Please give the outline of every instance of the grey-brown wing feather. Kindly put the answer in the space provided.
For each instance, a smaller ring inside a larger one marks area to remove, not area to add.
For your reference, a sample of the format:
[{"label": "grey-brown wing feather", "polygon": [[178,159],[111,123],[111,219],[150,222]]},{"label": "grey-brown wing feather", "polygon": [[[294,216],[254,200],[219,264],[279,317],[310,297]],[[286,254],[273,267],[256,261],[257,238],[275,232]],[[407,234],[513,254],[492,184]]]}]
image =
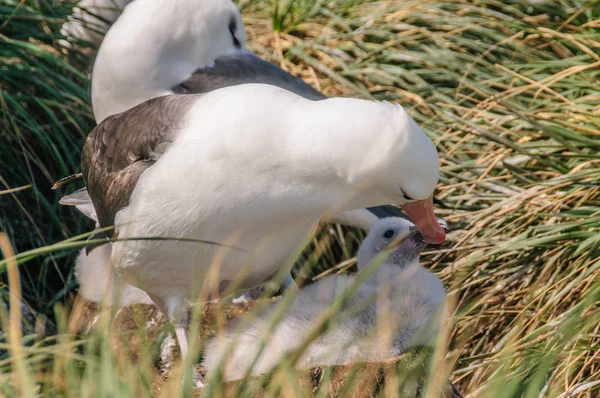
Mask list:
[{"label": "grey-brown wing feather", "polygon": [[275,65],[262,59],[248,51],[241,51],[237,53],[217,58],[213,67],[198,69],[185,81],[171,89],[177,94],[203,93],[226,87],[250,83],[259,83],[277,86],[311,100],[320,100],[328,98],[299,78],[292,75]]},{"label": "grey-brown wing feather", "polygon": [[105,227],[114,225],[115,216],[118,211],[129,204],[129,199],[141,174],[155,163],[157,153],[175,139],[182,127],[182,117],[189,109],[194,97],[178,95],[160,97],[149,100],[125,112],[108,117],[90,133],[83,148],[82,159],[82,173],[86,188],[94,205],[100,226]]}]

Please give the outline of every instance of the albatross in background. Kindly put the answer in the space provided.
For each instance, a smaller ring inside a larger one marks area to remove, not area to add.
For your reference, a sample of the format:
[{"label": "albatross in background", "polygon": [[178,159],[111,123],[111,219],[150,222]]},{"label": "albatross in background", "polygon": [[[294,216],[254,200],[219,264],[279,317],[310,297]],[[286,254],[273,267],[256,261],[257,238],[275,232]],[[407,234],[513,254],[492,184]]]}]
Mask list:
[{"label": "albatross in background", "polygon": [[244,84],[195,95],[173,95],[154,98],[118,115],[109,116],[90,133],[82,151],[82,175],[101,228],[113,226],[111,256],[112,264],[127,283],[144,291],[172,322],[183,354],[187,352],[185,301],[221,293],[235,284],[240,289],[250,288],[270,279],[295,252],[303,238],[312,232],[322,215],[395,202],[408,209],[417,208],[415,223],[426,241],[436,243],[443,241],[446,235],[434,216],[431,198],[439,178],[439,163],[435,146],[399,104],[343,98],[312,101],[276,86],[260,84]]},{"label": "albatross in background", "polygon": [[155,97],[172,94],[184,94],[208,92],[223,87],[248,83],[261,83],[277,85],[309,99],[322,100],[325,96],[300,79],[291,75],[272,63],[266,62],[246,49],[246,34],[239,10],[231,0],[137,0],[126,6],[121,15],[107,33],[100,47],[94,65],[92,77],[92,105],[96,121],[100,122],[110,115],[125,111],[142,102]]},{"label": "albatross in background", "polygon": [[[419,256],[425,245],[422,237],[411,222],[401,218],[390,217],[377,222],[362,243],[357,256],[358,270],[362,270],[381,253],[393,247],[386,258],[345,304],[338,316],[339,322],[309,344],[295,365],[298,369],[327,365],[339,365],[360,362],[377,362],[396,357],[405,352],[409,347],[434,344],[438,330],[446,293],[441,281],[435,275],[419,265]],[[267,373],[285,357],[301,347],[336,298],[352,285],[353,277],[345,275],[328,277],[306,287],[299,291],[281,321],[274,323],[278,310],[277,305],[273,305],[258,316],[246,327],[242,328],[244,319],[230,325],[224,333],[208,342],[205,351],[204,366],[209,377],[221,370],[224,380],[242,379],[246,374],[258,374]],[[441,219],[441,223],[447,230],[447,224]]]}]

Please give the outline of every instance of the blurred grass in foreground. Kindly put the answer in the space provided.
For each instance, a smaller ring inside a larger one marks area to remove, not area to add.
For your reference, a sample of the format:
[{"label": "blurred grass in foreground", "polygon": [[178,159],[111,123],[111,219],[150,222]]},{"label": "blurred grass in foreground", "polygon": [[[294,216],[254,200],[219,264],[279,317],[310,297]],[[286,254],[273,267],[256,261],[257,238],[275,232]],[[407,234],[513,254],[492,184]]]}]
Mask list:
[{"label": "blurred grass in foreground", "polygon": [[[457,305],[449,350],[444,364],[432,373],[450,373],[462,392],[474,397],[596,397],[600,392],[600,195],[600,1],[546,1],[314,1],[294,2],[241,1],[251,49],[311,83],[326,94],[400,101],[437,143],[443,168],[436,203],[455,230],[444,247],[428,252],[423,262],[440,275]],[[33,185],[29,188],[0,196],[1,228],[9,233],[18,253],[56,242],[80,233],[71,211],[57,208],[57,196],[47,190],[48,183],[77,169],[80,145],[91,124],[85,72],[91,60],[84,52],[70,51],[67,56],[53,49],[66,10],[48,3],[5,0],[0,7],[0,82],[2,115],[1,190]],[[23,336],[30,383],[38,386],[38,393],[63,395],[144,396],[156,393],[155,343],[142,349],[143,355],[129,355],[111,348],[120,330],[75,339],[68,314],[59,310],[57,337]],[[58,296],[61,303],[71,287],[68,271],[73,251],[57,250],[20,260],[25,299],[38,301],[36,308],[49,314]],[[326,228],[307,254],[314,276],[352,255],[357,239],[353,232]],[[0,358],[0,382],[7,396],[15,393],[17,371],[6,354]],[[280,378],[274,377],[270,395],[290,392],[291,370],[282,364]],[[161,394],[179,387],[172,376]],[[45,270],[38,279],[29,277],[31,267]],[[144,327],[123,334],[144,335]],[[67,290],[58,280],[67,280]]]}]

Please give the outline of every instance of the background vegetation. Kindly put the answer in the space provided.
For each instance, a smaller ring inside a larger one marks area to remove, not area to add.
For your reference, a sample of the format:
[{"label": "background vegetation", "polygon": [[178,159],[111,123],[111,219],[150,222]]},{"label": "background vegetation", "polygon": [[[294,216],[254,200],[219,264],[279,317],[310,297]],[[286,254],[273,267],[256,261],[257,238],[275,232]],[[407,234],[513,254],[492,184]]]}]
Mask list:
[{"label": "background vegetation", "polygon": [[[435,141],[443,165],[436,205],[455,229],[445,246],[428,252],[423,262],[444,280],[456,309],[449,348],[438,372],[450,374],[464,395],[485,397],[592,396],[600,395],[600,194],[600,1],[489,0],[413,1],[251,1],[240,2],[252,51],[302,77],[327,95],[382,99],[400,102]],[[68,317],[60,308],[69,307],[77,290],[71,271],[75,249],[46,248],[91,229],[89,224],[57,203],[60,194],[49,189],[54,181],[77,170],[81,143],[93,125],[87,73],[93,60],[93,47],[82,42],[72,50],[60,46],[60,27],[71,7],[42,0],[1,0],[0,9],[0,223],[18,254],[24,300],[45,327],[47,338],[30,330],[23,338],[22,361],[11,361],[7,351],[0,358],[0,386],[5,395],[22,392],[64,395],[148,395],[152,390],[153,364],[123,356],[111,350],[103,334],[79,340],[67,334]],[[353,256],[357,232],[326,227],[305,254],[315,275]],[[7,261],[0,263],[2,296],[7,296]],[[8,343],[0,343],[0,350],[8,350]],[[29,330],[36,319],[29,316]]]}]

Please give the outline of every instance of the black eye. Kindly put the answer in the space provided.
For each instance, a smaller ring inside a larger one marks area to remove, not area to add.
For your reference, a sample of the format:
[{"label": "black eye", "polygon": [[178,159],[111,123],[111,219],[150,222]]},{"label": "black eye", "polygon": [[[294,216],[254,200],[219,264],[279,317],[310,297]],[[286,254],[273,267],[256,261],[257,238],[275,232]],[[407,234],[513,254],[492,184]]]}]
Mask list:
[{"label": "black eye", "polygon": [[229,23],[229,30],[232,36],[233,42],[234,45],[236,49],[240,49],[241,48],[241,44],[235,35],[235,32],[237,27],[237,23],[236,18],[232,16]]},{"label": "black eye", "polygon": [[388,230],[384,231],[383,236],[384,238],[388,239],[392,238],[395,234],[395,230],[391,229],[386,229]]},{"label": "black eye", "polygon": [[404,193],[403,194],[404,199],[411,201],[414,199],[408,195]]}]

